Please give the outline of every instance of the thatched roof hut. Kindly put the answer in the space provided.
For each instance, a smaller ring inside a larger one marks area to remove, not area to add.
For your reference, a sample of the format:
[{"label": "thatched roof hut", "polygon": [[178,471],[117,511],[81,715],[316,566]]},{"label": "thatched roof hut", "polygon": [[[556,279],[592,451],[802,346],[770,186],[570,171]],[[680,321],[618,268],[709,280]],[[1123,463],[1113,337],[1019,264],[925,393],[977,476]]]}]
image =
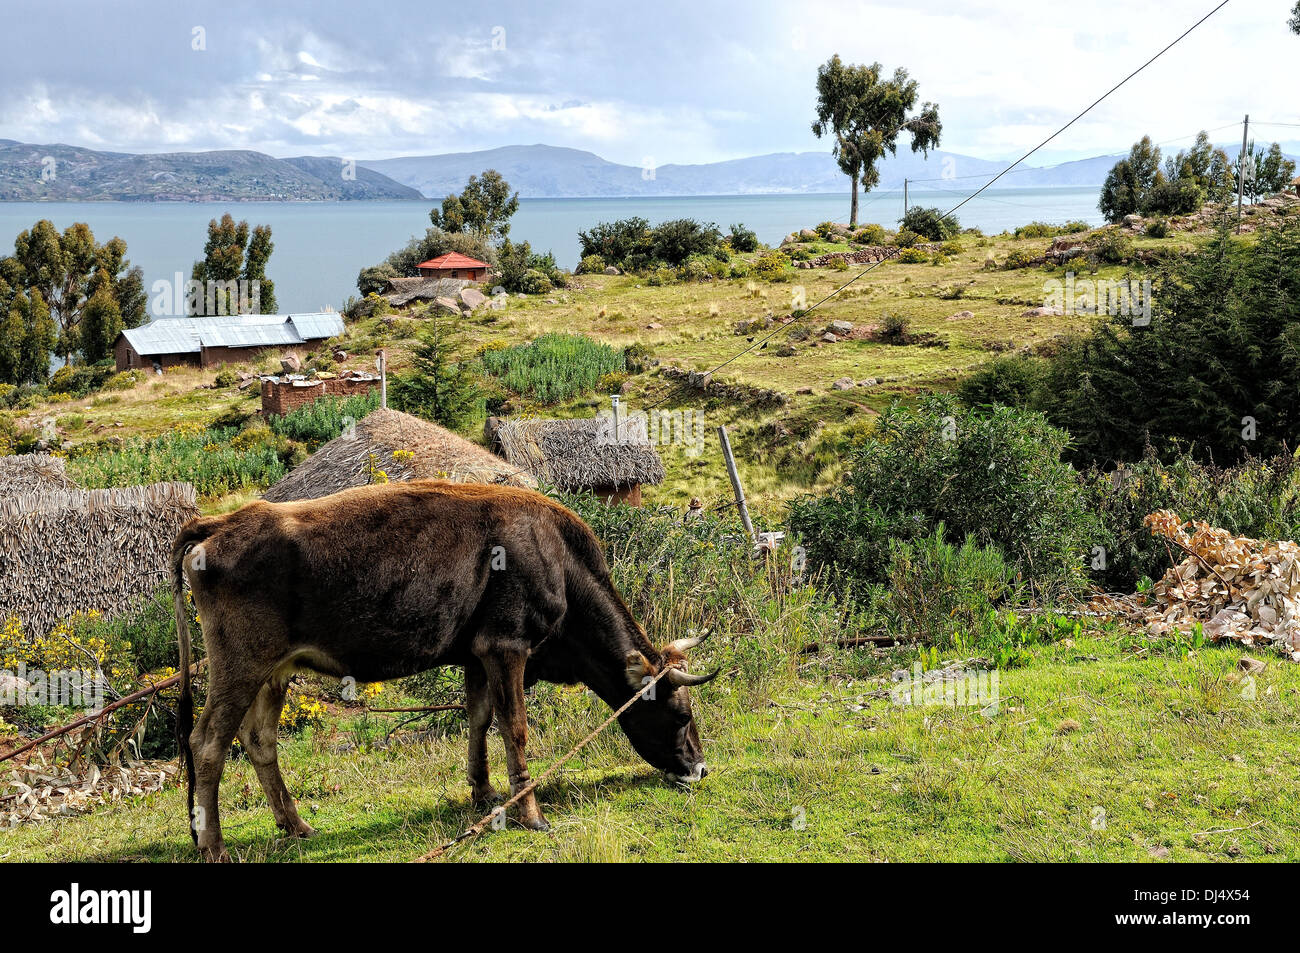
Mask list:
[{"label": "thatched roof hut", "polygon": [[74,483],[66,474],[63,458],[44,453],[35,453],[0,457],[0,496],[4,496],[51,490],[73,489]]},{"label": "thatched roof hut", "polygon": [[263,498],[272,502],[313,499],[372,482],[376,471],[383,471],[390,481],[434,478],[465,482],[532,487],[536,485],[532,477],[479,446],[435,424],[394,410],[379,408],[358,422],[352,430],[324,445],[266,492]]},{"label": "thatched roof hut", "polygon": [[496,428],[494,441],[510,464],[527,470],[543,481],[563,490],[592,492],[610,502],[624,502],[634,506],[641,505],[641,484],[657,485],[663,481],[665,474],[662,461],[648,438],[644,417],[633,416],[622,421],[620,435],[613,440],[611,418],[545,419],[524,419],[508,421]]}]

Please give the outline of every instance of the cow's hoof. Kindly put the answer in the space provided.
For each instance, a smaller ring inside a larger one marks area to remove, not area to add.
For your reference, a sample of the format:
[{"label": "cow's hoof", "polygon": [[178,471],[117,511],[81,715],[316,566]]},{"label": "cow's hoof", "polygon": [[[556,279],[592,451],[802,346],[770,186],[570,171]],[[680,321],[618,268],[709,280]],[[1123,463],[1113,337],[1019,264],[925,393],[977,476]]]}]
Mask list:
[{"label": "cow's hoof", "polygon": [[520,823],[526,828],[534,831],[545,832],[550,830],[550,826],[544,817],[539,814],[535,817],[521,819]]},{"label": "cow's hoof", "polygon": [[504,795],[492,788],[489,788],[485,791],[472,793],[472,803],[477,807],[489,807],[501,804],[505,799]]},{"label": "cow's hoof", "polygon": [[232,859],[224,844],[219,844],[212,847],[200,848],[200,853],[204,862],[209,863],[233,863]]},{"label": "cow's hoof", "polygon": [[288,837],[307,839],[317,836],[318,832],[305,821],[298,819],[295,824],[289,826],[282,829]]}]

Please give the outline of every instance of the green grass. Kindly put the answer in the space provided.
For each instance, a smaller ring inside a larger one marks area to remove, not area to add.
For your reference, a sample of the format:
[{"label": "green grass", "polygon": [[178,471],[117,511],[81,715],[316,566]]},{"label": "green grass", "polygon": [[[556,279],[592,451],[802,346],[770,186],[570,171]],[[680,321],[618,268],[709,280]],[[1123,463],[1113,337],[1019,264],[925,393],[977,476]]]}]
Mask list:
[{"label": "green grass", "polygon": [[[1292,783],[1300,763],[1300,731],[1294,717],[1300,669],[1275,661],[1256,681],[1254,701],[1229,679],[1239,652],[1210,649],[1190,657],[1152,655],[1113,635],[1040,648],[1031,666],[1001,674],[1001,708],[993,718],[969,709],[903,707],[859,696],[882,685],[851,673],[864,667],[861,658],[841,655],[815,676],[753,690],[724,680],[696,693],[697,714],[712,773],[689,791],[668,785],[634,755],[615,727],[539,792],[552,832],[538,835],[511,827],[453,852],[453,860],[626,860],[1149,861],[1160,855],[1175,861],[1300,859],[1300,811]],[[281,742],[286,777],[304,815],[322,834],[306,842],[279,838],[249,763],[233,760],[223,781],[222,809],[228,844],[241,859],[256,861],[409,861],[477,820],[464,782],[464,740],[454,733],[442,739],[371,753],[334,753],[323,739]],[[192,860],[181,793],[173,789],[99,810],[91,815],[8,831],[0,858],[12,860]],[[546,689],[533,705],[529,763],[535,777],[604,716],[605,710],[580,691]],[[497,786],[505,773],[496,735],[489,744]]]}]

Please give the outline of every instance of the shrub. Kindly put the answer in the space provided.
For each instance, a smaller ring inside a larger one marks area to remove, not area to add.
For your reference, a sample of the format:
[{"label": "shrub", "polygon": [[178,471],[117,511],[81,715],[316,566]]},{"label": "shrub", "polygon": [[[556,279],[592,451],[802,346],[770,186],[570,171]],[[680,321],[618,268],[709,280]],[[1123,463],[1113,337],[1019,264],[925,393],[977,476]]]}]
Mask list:
[{"label": "shrub", "polygon": [[853,234],[852,239],[855,243],[871,245],[881,245],[886,242],[887,234],[884,228],[878,224],[873,223],[862,227]]},{"label": "shrub", "polygon": [[987,412],[962,409],[953,397],[925,397],[914,411],[893,404],[880,418],[877,431],[850,452],[850,469],[840,485],[830,493],[798,500],[790,505],[790,528],[800,536],[814,564],[833,566],[857,586],[886,579],[890,539],[911,540],[933,533],[942,523],[948,542],[973,537],[980,546],[996,545],[1034,587],[1046,591],[1077,588],[1083,580],[1082,563],[1099,533],[1097,519],[1085,510],[1081,476],[1059,459],[1069,435],[1049,425],[1042,415],[999,407]]},{"label": "shrub", "polygon": [[214,381],[215,386],[219,388],[228,388],[237,385],[239,381],[238,375],[232,370],[223,367],[215,376]]},{"label": "shrub", "polygon": [[1033,406],[1038,388],[1041,384],[1045,373],[1044,360],[1023,355],[1004,355],[996,357],[980,366],[958,385],[957,394],[968,407],[989,406],[996,404],[1023,409]]},{"label": "shrub", "polygon": [[578,233],[582,256],[599,255],[606,264],[613,264],[624,269],[629,260],[637,256],[649,256],[652,238],[648,220],[638,217],[632,217],[609,223],[599,223],[588,231]]},{"label": "shrub", "polygon": [[746,253],[756,252],[760,246],[756,232],[747,228],[742,224],[732,224],[730,228],[730,232],[728,240],[732,248],[737,252]]},{"label": "shrub", "polygon": [[1052,357],[1040,409],[1075,436],[1078,458],[1103,464],[1142,457],[1148,443],[1164,458],[1188,449],[1196,458],[1227,463],[1251,456],[1271,456],[1300,445],[1300,408],[1294,398],[1295,381],[1300,377],[1300,274],[1293,264],[1300,259],[1300,219],[1292,219],[1277,227],[1260,229],[1249,247],[1235,239],[1225,225],[1207,245],[1166,264],[1154,283],[1155,308],[1149,326],[1135,327],[1131,316],[1117,315],[1099,322],[1089,333],[1064,343]]},{"label": "shrub", "polygon": [[930,257],[925,251],[917,248],[905,247],[898,254],[897,259],[900,263],[907,264],[918,264],[927,262]]},{"label": "shrub", "polygon": [[784,253],[777,251],[771,251],[762,255],[754,262],[753,271],[756,276],[770,280],[785,276],[789,268],[790,260]]},{"label": "shrub", "polygon": [[922,240],[922,236],[906,227],[898,231],[895,237],[894,244],[901,248],[908,248],[914,246]]},{"label": "shrub", "polygon": [[946,241],[961,232],[958,220],[952,215],[945,216],[938,208],[915,206],[908,209],[901,221],[902,229],[913,232],[933,242]]},{"label": "shrub", "polygon": [[534,254],[528,242],[514,243],[507,239],[501,246],[496,280],[508,293],[539,294],[546,293],[557,287],[564,287],[567,280],[558,267],[551,253]]},{"label": "shrub", "polygon": [[653,229],[651,237],[651,253],[655,259],[680,267],[691,255],[711,254],[721,240],[721,233],[714,224],[703,224],[692,219],[678,219],[664,222]]},{"label": "shrub", "polygon": [[1145,234],[1149,237],[1160,239],[1166,238],[1169,233],[1169,226],[1167,220],[1163,219],[1157,219],[1148,222],[1144,230]]},{"label": "shrub", "polygon": [[590,254],[584,256],[581,260],[577,270],[578,274],[601,274],[607,266],[603,257],[597,254]]},{"label": "shrub", "polygon": [[956,633],[977,627],[991,610],[1007,601],[1014,593],[1014,572],[997,549],[980,545],[969,535],[959,547],[946,541],[944,525],[940,523],[932,532],[912,540],[889,540],[886,606],[902,637],[917,640],[943,648],[951,647]]},{"label": "shrub", "polygon": [[836,223],[829,221],[825,221],[818,224],[814,230],[821,239],[825,241],[834,241],[837,237],[837,228]]},{"label": "shrub", "polygon": [[[485,398],[476,376],[460,353],[463,348],[462,335],[453,327],[449,318],[435,315],[414,350],[411,372],[394,380],[391,389],[395,406],[451,429],[462,429],[485,414]],[[485,360],[488,356],[505,352],[483,352],[479,360]]]},{"label": "shrub", "polygon": [[621,351],[578,334],[547,333],[526,344],[483,353],[481,359],[486,373],[498,379],[503,386],[518,394],[529,396],[545,404],[555,403],[592,391],[606,374],[626,371],[626,362]]},{"label": "shrub", "polygon": [[1101,262],[1116,264],[1122,263],[1130,259],[1133,254],[1133,244],[1130,237],[1117,228],[1107,228],[1099,231],[1091,239],[1089,243],[1089,249]]},{"label": "shrub", "polygon": [[1014,270],[1032,266],[1038,257],[1031,251],[1024,249],[1013,249],[1007,255],[1003,263],[1002,268],[1009,270]]}]

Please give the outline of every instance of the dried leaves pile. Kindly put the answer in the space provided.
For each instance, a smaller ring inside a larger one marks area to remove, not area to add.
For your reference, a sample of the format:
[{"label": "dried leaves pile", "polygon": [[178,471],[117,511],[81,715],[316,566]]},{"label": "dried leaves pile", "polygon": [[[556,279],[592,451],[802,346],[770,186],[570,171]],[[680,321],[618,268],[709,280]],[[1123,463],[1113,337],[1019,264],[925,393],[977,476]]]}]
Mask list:
[{"label": "dried leaves pile", "polygon": [[77,777],[66,769],[53,767],[33,760],[12,770],[6,779],[0,779],[0,830],[56,817],[81,814],[108,803],[161,790],[177,772],[175,763],[137,761],[112,764],[102,768],[92,764],[84,777]]},{"label": "dried leaves pile", "polygon": [[1165,509],[1148,515],[1143,522],[1155,535],[1160,536],[1188,555],[1171,569],[1146,594],[1122,599],[1101,596],[1099,608],[1125,615],[1157,636],[1175,630],[1188,631],[1201,622],[1204,634],[1210,641],[1235,640],[1246,646],[1273,646],[1295,661],[1300,661],[1300,545],[1290,541],[1264,541],[1238,536],[1196,520],[1185,524],[1173,513]]}]

